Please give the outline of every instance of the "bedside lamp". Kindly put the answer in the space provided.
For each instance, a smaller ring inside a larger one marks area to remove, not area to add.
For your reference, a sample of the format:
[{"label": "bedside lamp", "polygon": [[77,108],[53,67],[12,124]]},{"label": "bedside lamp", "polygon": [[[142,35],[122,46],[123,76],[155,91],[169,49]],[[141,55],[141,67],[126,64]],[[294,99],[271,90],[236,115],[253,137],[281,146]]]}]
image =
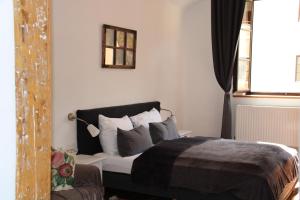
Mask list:
[{"label": "bedside lamp", "polygon": [[176,125],[176,118],[172,111],[168,109],[162,108],[160,110],[166,111],[170,113],[170,116],[169,116],[173,121]]},{"label": "bedside lamp", "polygon": [[79,122],[80,121],[86,124],[87,125],[87,129],[93,138],[94,137],[95,137],[99,135],[100,134],[100,130],[92,124],[90,124],[86,121],[82,119],[77,117],[74,113],[70,113],[68,114],[68,118],[70,121],[74,121],[76,118]]}]

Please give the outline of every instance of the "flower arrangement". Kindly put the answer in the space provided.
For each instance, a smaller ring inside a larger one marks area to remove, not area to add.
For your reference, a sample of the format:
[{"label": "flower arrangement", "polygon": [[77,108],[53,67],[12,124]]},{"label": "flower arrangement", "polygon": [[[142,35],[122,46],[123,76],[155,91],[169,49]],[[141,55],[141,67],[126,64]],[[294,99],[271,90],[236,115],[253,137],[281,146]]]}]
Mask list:
[{"label": "flower arrangement", "polygon": [[63,190],[71,189],[73,188],[74,180],[74,170],[75,164],[73,156],[65,152],[61,151],[54,150],[53,152],[52,150],[51,161],[51,168],[52,178],[51,182],[52,186],[52,191],[56,191]]}]

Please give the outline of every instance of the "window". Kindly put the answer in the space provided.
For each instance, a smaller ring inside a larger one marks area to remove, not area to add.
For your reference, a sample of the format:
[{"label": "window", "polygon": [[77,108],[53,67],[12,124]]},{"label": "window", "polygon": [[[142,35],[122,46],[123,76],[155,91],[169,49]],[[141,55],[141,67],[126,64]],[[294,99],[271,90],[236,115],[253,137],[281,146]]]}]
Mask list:
[{"label": "window", "polygon": [[296,58],[296,81],[300,81],[300,56],[299,54]]},{"label": "window", "polygon": [[134,30],[127,29],[114,26],[107,25],[103,25],[103,29],[102,52],[102,68],[109,68],[130,69],[135,69],[136,46],[136,42],[137,32]]},{"label": "window", "polygon": [[249,95],[253,94],[286,95],[300,96],[300,76],[299,57],[296,56],[300,54],[300,22],[298,21],[299,13],[299,0],[262,0],[258,1],[247,1],[240,33],[238,56],[238,66],[234,75],[234,90],[235,94]]}]

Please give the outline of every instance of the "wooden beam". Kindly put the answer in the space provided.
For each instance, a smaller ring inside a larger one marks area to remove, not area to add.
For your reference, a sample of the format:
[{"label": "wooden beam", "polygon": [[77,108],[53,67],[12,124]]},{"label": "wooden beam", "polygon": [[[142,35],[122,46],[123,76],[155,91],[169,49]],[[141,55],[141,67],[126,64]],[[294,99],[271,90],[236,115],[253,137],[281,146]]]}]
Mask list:
[{"label": "wooden beam", "polygon": [[16,59],[16,106],[17,128],[17,162],[16,185],[16,199],[21,200],[45,200],[50,199],[51,177],[51,170],[50,166],[51,162],[51,94],[52,89],[51,82],[51,46],[50,27],[51,23],[50,12],[50,0],[14,0]]}]

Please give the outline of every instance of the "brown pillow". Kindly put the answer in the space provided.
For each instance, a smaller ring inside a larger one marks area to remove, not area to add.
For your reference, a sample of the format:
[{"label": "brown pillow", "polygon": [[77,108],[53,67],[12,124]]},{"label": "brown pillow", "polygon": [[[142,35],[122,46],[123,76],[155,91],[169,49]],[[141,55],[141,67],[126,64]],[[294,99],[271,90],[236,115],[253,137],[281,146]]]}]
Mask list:
[{"label": "brown pillow", "polygon": [[131,156],[143,152],[149,148],[154,145],[153,144],[150,135],[149,130],[143,126],[138,127],[131,130],[127,131],[120,129],[117,130],[117,142],[118,146],[119,154],[124,157],[127,156]]}]

